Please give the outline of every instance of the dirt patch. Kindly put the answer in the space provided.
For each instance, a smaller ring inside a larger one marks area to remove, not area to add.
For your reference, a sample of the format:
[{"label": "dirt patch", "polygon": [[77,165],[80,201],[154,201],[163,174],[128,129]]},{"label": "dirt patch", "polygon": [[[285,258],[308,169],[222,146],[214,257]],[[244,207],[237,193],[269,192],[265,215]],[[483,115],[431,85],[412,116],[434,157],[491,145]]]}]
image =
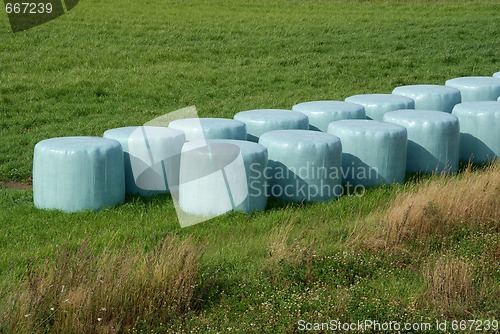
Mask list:
[{"label": "dirt patch", "polygon": [[7,181],[5,182],[0,182],[0,188],[9,189],[17,189],[21,190],[32,189],[32,183],[27,181],[22,182],[16,181]]}]

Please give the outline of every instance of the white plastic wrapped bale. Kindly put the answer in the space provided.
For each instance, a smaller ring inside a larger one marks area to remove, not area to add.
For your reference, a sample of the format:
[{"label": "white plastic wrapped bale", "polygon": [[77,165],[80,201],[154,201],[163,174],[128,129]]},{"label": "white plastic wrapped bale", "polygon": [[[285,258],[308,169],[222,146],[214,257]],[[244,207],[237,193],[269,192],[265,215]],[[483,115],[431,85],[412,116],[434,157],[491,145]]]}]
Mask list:
[{"label": "white plastic wrapped bale", "polygon": [[182,147],[186,140],[183,132],[177,130],[164,127],[144,126],[132,126],[107,130],[103,135],[104,138],[113,139],[117,141],[121,144],[123,150],[125,175],[126,193],[132,195],[150,196],[160,194],[169,193],[168,182],[178,183],[179,158]]},{"label": "white plastic wrapped bale", "polygon": [[420,110],[416,109],[411,111],[407,110],[400,110],[386,113],[384,116],[384,121],[400,125],[406,128],[408,134],[407,157],[407,171],[416,172],[455,172],[458,170],[459,154],[459,137],[460,131],[458,118],[450,114],[438,111]]},{"label": "white plastic wrapped bale", "polygon": [[302,113],[295,111],[279,109],[257,109],[253,110],[244,111],[237,113],[234,117],[234,119],[245,123],[247,128],[247,140],[254,142],[258,142],[259,138],[263,133],[276,130],[297,129],[307,130],[309,127],[308,117]]},{"label": "white plastic wrapped bale", "polygon": [[86,210],[96,210],[117,205],[124,201],[125,190],[123,156],[122,149],[118,141],[97,137],[60,137],[41,141],[34,147],[33,170],[33,188],[34,204],[37,208],[46,209],[55,209],[70,212]]},{"label": "white plastic wrapped bale", "polygon": [[364,107],[360,105],[352,103],[340,101],[313,101],[309,102],[305,102],[297,104],[292,107],[292,110],[300,112],[309,117],[309,129],[316,131],[327,132],[328,124],[333,121],[345,119],[366,119]]},{"label": "white plastic wrapped bale", "polygon": [[190,141],[202,139],[225,139],[246,140],[246,136],[247,136],[245,123],[231,119],[217,118],[190,118],[186,119],[181,119],[173,121],[169,123],[169,128],[176,129],[184,132],[186,136],[186,140]]},{"label": "white plastic wrapped bale", "polygon": [[500,157],[500,102],[496,101],[484,101],[482,102],[466,102],[456,105],[452,113],[457,116],[460,122],[460,160],[465,161],[471,161],[475,163],[481,163],[491,161]]},{"label": "white plastic wrapped bale", "polygon": [[500,72],[497,72],[493,74],[493,78],[494,77],[500,78]]},{"label": "white plastic wrapped bale", "polygon": [[409,97],[415,101],[415,109],[440,111],[450,113],[452,112],[453,108],[456,104],[461,103],[461,98],[460,91],[456,88],[439,85],[411,85],[407,86],[403,86],[397,87],[393,90],[392,94]]},{"label": "white plastic wrapped bale", "polygon": [[361,105],[365,108],[366,118],[370,120],[377,120],[382,121],[383,115],[387,112],[402,109],[414,109],[415,103],[413,99],[407,97],[390,94],[363,94],[359,95],[356,95],[346,98],[345,101]]},{"label": "white plastic wrapped bale", "polygon": [[461,94],[461,102],[486,101],[496,101],[500,94],[500,78],[483,76],[485,77],[461,77],[447,80],[445,84],[446,86],[453,87],[460,90]]},{"label": "white plastic wrapped bale", "polygon": [[179,206],[184,212],[195,215],[207,217],[212,217],[233,211],[242,211],[247,213],[265,210],[267,203],[265,169],[267,165],[267,149],[259,144],[246,141],[232,140],[199,140],[186,143],[183,147],[181,157],[179,193]]},{"label": "white plastic wrapped bale", "polygon": [[259,143],[268,148],[269,158],[268,164],[269,188],[268,195],[284,200],[300,202],[325,201],[341,196],[342,192],[341,179],[341,158],[342,148],[340,140],[335,136],[320,132],[300,130],[278,130],[265,133],[260,137]]},{"label": "white plastic wrapped bale", "polygon": [[342,145],[342,175],[344,184],[351,186],[361,186],[368,187],[383,184],[390,184],[404,181],[406,169],[407,147],[407,129],[399,125],[378,121],[368,120],[343,120],[330,123],[327,132],[340,138]]}]

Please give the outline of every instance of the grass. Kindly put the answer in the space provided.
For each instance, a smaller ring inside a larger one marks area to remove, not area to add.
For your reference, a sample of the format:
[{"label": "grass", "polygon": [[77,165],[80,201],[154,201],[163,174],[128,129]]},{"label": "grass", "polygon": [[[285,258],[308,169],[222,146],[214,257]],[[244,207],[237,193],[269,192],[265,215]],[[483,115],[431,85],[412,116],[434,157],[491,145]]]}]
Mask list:
[{"label": "grass", "polygon": [[[448,178],[443,175],[428,179],[415,193],[405,190],[392,202],[386,213],[385,220],[387,225],[382,228],[385,240],[385,246],[399,244],[403,241],[422,241],[430,237],[445,236],[449,234],[451,230],[472,225],[482,225],[486,227],[495,227],[500,220],[500,203],[497,198],[500,193],[500,171],[497,165],[491,165],[484,169],[481,175],[471,175],[471,166],[467,167],[458,178]],[[447,193],[443,195],[443,189],[446,189]],[[371,240],[372,245],[377,241]]]},{"label": "grass", "polygon": [[474,304],[477,297],[476,289],[474,285],[474,276],[467,261],[459,258],[442,257],[437,260],[427,274],[428,288],[426,295],[428,301],[436,307],[446,312],[453,311],[458,307],[463,307],[466,309]]},{"label": "grass", "polygon": [[[446,177],[435,176],[411,179],[405,185],[371,189],[362,197],[346,196],[329,203],[293,204],[271,201],[268,211],[249,215],[231,214],[182,230],[178,225],[170,197],[128,198],[124,205],[104,211],[69,214],[34,209],[31,190],[0,189],[0,304],[13,306],[0,308],[0,333],[71,332],[155,331],[160,332],[295,332],[299,318],[311,322],[364,320],[433,322],[437,319],[500,319],[498,262],[500,258],[498,210],[499,164]],[[80,2],[70,13],[40,27],[12,35],[5,15],[0,18],[0,138],[0,181],[30,181],[33,145],[44,138],[68,135],[100,135],[109,128],[141,124],[172,110],[195,104],[201,116],[230,117],[239,111],[261,107],[288,108],[299,102],[322,99],[341,99],[358,93],[389,93],[398,84],[439,83],[456,76],[490,75],[498,70],[500,4],[496,1],[238,1],[87,1]],[[68,280],[66,293],[81,297],[78,306],[64,310],[67,295],[57,288],[57,280]],[[124,286],[96,283],[101,273],[110,282],[117,276],[127,277]],[[162,285],[152,273],[165,270],[180,275],[166,275],[169,286]],[[177,298],[171,287],[186,288],[187,294]],[[122,301],[137,295],[137,309]],[[164,310],[161,297],[164,291],[170,308]],[[186,282],[176,282],[175,277],[186,277]],[[101,307],[109,313],[100,316]]]},{"label": "grass", "polygon": [[15,292],[3,306],[7,311],[3,315],[2,323],[7,324],[3,329],[9,332],[45,332],[76,333],[106,332],[113,331],[124,332],[135,326],[137,319],[147,320],[149,324],[161,324],[190,310],[197,280],[200,252],[186,239],[180,242],[175,237],[166,237],[155,251],[146,254],[129,251],[122,253],[114,251],[107,251],[97,257],[89,250],[85,242],[76,252],[62,248],[56,255],[56,264],[46,262],[44,267],[40,269],[29,266],[25,277],[18,286],[12,287]]}]

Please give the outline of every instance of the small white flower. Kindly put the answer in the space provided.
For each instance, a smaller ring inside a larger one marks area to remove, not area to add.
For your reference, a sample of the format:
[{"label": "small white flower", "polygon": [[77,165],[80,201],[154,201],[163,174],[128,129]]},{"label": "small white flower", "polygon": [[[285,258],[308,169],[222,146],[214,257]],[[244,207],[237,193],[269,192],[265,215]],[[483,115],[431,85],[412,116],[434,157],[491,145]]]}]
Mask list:
[{"label": "small white flower", "polygon": [[103,318],[98,318],[96,319],[100,322],[102,319]]}]

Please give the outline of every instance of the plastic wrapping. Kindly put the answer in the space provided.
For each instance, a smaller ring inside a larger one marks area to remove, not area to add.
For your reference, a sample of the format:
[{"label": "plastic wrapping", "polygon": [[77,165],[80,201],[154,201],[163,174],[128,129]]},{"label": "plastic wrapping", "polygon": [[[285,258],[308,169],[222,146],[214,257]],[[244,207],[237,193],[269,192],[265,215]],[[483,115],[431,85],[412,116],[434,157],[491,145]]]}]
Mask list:
[{"label": "plastic wrapping", "polygon": [[460,131],[458,117],[444,112],[423,110],[416,109],[411,111],[403,110],[389,112],[384,115],[384,121],[400,125],[406,128],[408,134],[407,157],[407,171],[416,172],[455,172],[458,170],[459,154],[459,137]]},{"label": "plastic wrapping", "polygon": [[374,186],[381,184],[390,184],[404,181],[406,169],[407,145],[407,132],[405,128],[399,125],[377,121],[369,120],[343,120],[330,123],[327,132],[340,138],[342,145],[342,164],[343,182],[347,185],[359,185],[367,187]]},{"label": "plastic wrapping", "polygon": [[232,211],[242,211],[247,213],[264,210],[267,204],[265,169],[267,165],[267,149],[259,144],[246,141],[230,140],[197,140],[185,144],[182,150],[179,191],[179,206],[185,213],[207,217],[212,217]]},{"label": "plastic wrapping", "polygon": [[451,79],[446,81],[445,85],[459,89],[461,93],[461,102],[486,101],[496,101],[500,94],[500,78],[483,76],[485,77],[462,77]]},{"label": "plastic wrapping", "polygon": [[181,131],[164,127],[144,126],[133,126],[107,130],[103,135],[104,138],[114,139],[120,143],[122,147],[124,156],[126,194],[135,195],[148,196],[166,193],[169,193],[167,175],[178,175],[178,160],[182,147],[185,141],[185,135]]},{"label": "plastic wrapping", "polygon": [[342,195],[341,178],[341,158],[342,148],[340,139],[332,135],[315,131],[293,130],[280,130],[264,133],[260,138],[259,143],[268,148],[269,158],[269,195],[284,200],[302,202],[325,201]]},{"label": "plastic wrapping", "polygon": [[453,115],[457,116],[460,122],[460,160],[465,161],[471,161],[477,163],[487,162],[496,159],[500,156],[500,102],[496,101],[485,101],[481,102],[467,102],[456,105],[452,113]]},{"label": "plastic wrapping", "polygon": [[61,137],[44,140],[37,143],[34,149],[33,168],[33,193],[35,206],[44,209],[56,209],[68,212],[72,212],[84,210],[97,210],[104,207],[114,206],[123,202],[125,194],[123,155],[121,146],[117,141],[95,137]]},{"label": "plastic wrapping", "polygon": [[202,139],[225,139],[246,140],[246,124],[232,119],[216,118],[189,118],[187,119],[181,119],[170,122],[169,127],[175,129],[185,132],[186,140],[190,141]]},{"label": "plastic wrapping", "polygon": [[327,132],[328,124],[333,121],[345,119],[365,119],[366,117],[364,107],[360,105],[341,101],[313,101],[309,102],[305,102],[294,105],[292,110],[300,112],[309,117],[309,130]]},{"label": "plastic wrapping", "polygon": [[234,117],[234,119],[245,123],[247,127],[247,140],[254,142],[258,142],[259,138],[263,133],[276,130],[297,129],[307,130],[309,127],[308,117],[300,112],[288,110],[276,109],[258,109],[254,110],[244,111],[237,113]]},{"label": "plastic wrapping", "polygon": [[362,94],[360,95],[356,95],[346,98],[345,101],[361,105],[365,108],[366,118],[370,120],[377,120],[382,121],[383,115],[387,112],[402,109],[414,109],[416,103],[411,98],[390,94]]},{"label": "plastic wrapping", "polygon": [[456,104],[461,103],[461,98],[460,91],[456,88],[439,85],[411,85],[407,86],[403,86],[397,87],[393,90],[392,94],[409,97],[415,101],[415,109],[440,111],[450,113],[452,112],[453,108]]}]

